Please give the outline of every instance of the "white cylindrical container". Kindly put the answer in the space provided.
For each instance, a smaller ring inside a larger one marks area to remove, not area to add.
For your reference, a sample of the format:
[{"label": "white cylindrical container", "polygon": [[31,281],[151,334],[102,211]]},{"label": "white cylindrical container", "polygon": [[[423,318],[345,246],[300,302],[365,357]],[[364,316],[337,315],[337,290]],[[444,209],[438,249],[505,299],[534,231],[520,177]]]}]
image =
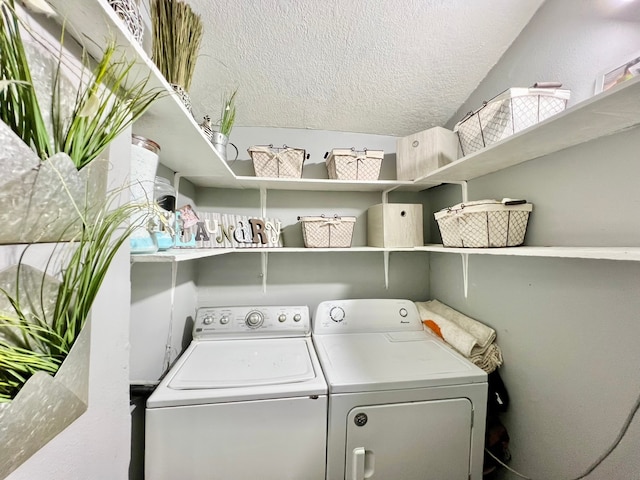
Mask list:
[{"label": "white cylindrical container", "polygon": [[[151,206],[155,200],[154,191],[155,177],[159,161],[160,146],[152,140],[133,134],[132,138],[130,179],[131,177],[130,192],[132,202]],[[155,253],[158,249],[156,239],[151,227],[145,222],[146,212],[142,211],[132,217],[131,222],[141,223],[130,236],[130,247],[131,253]],[[154,220],[149,217],[149,221]]]}]

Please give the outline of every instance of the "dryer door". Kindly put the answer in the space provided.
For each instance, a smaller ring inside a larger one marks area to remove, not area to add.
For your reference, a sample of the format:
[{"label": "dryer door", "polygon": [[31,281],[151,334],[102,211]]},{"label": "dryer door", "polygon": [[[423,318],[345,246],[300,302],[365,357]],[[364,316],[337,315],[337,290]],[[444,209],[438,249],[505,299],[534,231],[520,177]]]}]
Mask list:
[{"label": "dryer door", "polygon": [[347,420],[346,480],[381,479],[426,480],[458,480],[469,477],[471,431],[472,427],[472,403],[466,398],[356,407],[350,411]]}]

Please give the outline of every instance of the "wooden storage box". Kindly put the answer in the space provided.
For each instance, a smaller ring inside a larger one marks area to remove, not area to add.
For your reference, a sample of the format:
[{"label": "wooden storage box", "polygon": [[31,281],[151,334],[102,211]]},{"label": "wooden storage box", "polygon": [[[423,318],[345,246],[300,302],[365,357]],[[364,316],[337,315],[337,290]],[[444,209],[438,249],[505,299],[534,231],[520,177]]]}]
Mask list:
[{"label": "wooden storage box", "polygon": [[435,127],[397,140],[396,157],[397,180],[414,180],[458,159],[458,139],[455,133],[442,127]]},{"label": "wooden storage box", "polygon": [[400,204],[386,203],[372,206],[368,210],[367,242],[369,246],[378,247],[406,247],[423,246],[423,209],[421,204]]}]

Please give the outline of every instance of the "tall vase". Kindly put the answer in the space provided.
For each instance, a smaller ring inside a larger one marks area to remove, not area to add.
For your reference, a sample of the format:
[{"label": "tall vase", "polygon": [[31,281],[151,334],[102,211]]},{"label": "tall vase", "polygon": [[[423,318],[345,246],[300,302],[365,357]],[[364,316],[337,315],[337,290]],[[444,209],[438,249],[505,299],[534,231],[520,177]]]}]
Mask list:
[{"label": "tall vase", "polygon": [[[151,205],[155,201],[154,194],[154,186],[156,173],[159,161],[160,146],[152,140],[136,135],[132,135],[131,168],[131,178],[130,191],[131,201],[143,205]],[[130,247],[131,253],[155,253],[158,249],[157,241],[151,225],[147,225],[147,213],[142,211],[133,215],[131,222],[137,224],[130,237]]]}]

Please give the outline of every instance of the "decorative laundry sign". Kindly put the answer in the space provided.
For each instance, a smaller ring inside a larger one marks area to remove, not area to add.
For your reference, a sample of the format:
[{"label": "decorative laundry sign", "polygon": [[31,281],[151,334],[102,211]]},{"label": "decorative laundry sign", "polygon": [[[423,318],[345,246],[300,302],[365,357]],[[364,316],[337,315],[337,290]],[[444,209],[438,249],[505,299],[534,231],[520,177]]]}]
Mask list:
[{"label": "decorative laundry sign", "polygon": [[194,239],[196,248],[247,248],[270,247],[282,247],[281,234],[281,222],[276,219],[207,212],[197,212],[198,222],[186,229],[183,235]]}]

